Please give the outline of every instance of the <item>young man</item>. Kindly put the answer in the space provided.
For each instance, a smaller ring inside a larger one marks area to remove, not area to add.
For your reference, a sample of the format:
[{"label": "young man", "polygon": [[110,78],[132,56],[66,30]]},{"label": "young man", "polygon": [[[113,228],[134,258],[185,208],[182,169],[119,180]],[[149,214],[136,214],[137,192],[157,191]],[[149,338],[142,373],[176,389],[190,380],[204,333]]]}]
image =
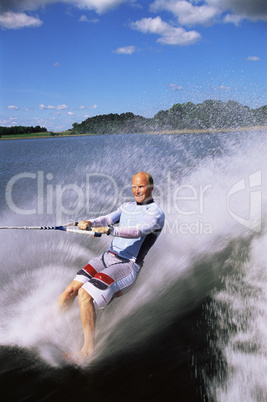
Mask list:
[{"label": "young man", "polygon": [[[75,278],[62,294],[59,299],[59,307],[67,307],[78,294],[84,337],[84,347],[73,357],[84,359],[93,353],[96,311],[108,305],[114,297],[118,297],[130,290],[136,281],[146,254],[155,242],[163,227],[165,218],[162,210],[152,199],[153,181],[151,175],[146,172],[139,172],[132,177],[132,191],[135,198],[135,202],[124,203],[115,211],[107,215],[88,221],[79,221],[78,227],[83,230],[94,228],[94,230],[114,237],[109,250],[100,256],[93,259],[82,269],[78,271]],[[117,222],[120,226],[109,227]]]}]

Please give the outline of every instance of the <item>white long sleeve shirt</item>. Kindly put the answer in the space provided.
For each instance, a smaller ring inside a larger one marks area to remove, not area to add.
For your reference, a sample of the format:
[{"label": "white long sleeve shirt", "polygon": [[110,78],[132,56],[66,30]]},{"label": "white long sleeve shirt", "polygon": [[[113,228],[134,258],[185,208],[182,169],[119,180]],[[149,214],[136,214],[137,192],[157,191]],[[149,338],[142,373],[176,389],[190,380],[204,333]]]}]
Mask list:
[{"label": "white long sleeve shirt", "polygon": [[114,237],[109,250],[122,258],[134,261],[139,265],[143,264],[144,258],[149,250],[157,239],[164,225],[165,217],[161,208],[155,203],[153,199],[150,199],[147,203],[141,204],[134,202],[124,203],[116,210],[107,215],[91,220],[92,227],[96,227],[112,225],[119,222],[119,226],[115,226],[110,233]]}]

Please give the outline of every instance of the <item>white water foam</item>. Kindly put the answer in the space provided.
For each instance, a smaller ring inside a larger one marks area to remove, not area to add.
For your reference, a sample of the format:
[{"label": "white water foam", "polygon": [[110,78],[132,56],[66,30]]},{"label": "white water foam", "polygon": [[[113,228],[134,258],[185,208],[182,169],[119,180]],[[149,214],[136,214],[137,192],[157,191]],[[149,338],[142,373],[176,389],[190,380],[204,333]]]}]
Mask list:
[{"label": "white water foam", "polygon": [[251,245],[249,258],[240,268],[235,274],[227,278],[225,289],[215,295],[215,308],[217,312],[218,322],[217,321],[219,336],[221,332],[225,334],[223,338],[220,336],[221,351],[223,351],[227,365],[227,378],[223,383],[215,382],[213,390],[219,401],[227,402],[234,401],[263,401],[267,400],[267,390],[266,386],[267,382],[267,349],[266,344],[267,322],[267,275],[266,271],[267,261],[266,245],[267,236],[263,235],[262,237],[254,239]]}]

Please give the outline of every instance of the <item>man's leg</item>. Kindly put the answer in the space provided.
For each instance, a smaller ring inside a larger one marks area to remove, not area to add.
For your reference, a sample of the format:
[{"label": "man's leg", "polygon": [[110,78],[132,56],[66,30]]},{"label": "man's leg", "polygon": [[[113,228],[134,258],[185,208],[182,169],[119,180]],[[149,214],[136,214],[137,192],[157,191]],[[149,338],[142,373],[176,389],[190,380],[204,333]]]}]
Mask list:
[{"label": "man's leg", "polygon": [[85,358],[92,354],[94,348],[95,328],[96,315],[94,306],[93,299],[87,291],[81,288],[78,293],[80,310],[81,314],[81,320],[83,328],[84,336],[84,346],[78,354],[80,357]]},{"label": "man's leg", "polygon": [[66,288],[62,294],[60,296],[58,300],[58,307],[63,310],[64,309],[68,308],[72,303],[74,299],[77,295],[79,290],[83,284],[84,283],[74,280],[66,287]]},{"label": "man's leg", "polygon": [[[124,263],[118,263],[116,258],[110,261],[111,266],[99,272],[94,276],[93,281],[86,282],[78,292],[81,317],[84,335],[84,345],[80,351],[72,355],[73,358],[83,359],[92,354],[94,348],[95,328],[96,314],[94,304],[94,300],[98,308],[104,308],[112,299],[116,295],[127,292],[134,284],[137,278],[137,272],[139,268],[137,265],[134,270],[134,264],[130,262]],[[102,288],[97,286],[97,282],[101,283]],[[116,282],[116,288],[111,286]]]}]

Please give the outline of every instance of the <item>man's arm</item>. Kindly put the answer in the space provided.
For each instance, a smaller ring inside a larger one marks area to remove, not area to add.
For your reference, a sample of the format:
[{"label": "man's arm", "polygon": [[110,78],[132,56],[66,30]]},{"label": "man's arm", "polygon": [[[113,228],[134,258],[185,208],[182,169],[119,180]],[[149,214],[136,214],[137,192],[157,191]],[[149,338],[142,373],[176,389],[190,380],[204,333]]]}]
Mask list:
[{"label": "man's arm", "polygon": [[[121,213],[121,208],[119,207],[118,209],[110,213],[111,214],[101,216],[95,219],[87,220],[85,221],[83,220],[78,223],[78,227],[83,230],[90,230],[91,228],[106,227],[115,223],[119,221]],[[103,233],[105,232],[100,232]]]}]

